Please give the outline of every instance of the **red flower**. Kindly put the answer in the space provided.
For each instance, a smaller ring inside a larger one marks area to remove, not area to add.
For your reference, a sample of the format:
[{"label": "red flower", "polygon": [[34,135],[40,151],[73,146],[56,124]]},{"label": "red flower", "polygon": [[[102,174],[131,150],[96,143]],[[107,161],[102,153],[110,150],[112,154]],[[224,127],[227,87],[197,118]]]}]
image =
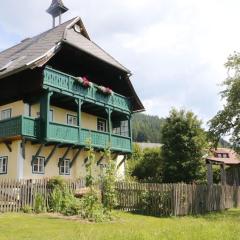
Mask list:
[{"label": "red flower", "polygon": [[90,87],[91,85],[91,84],[87,77],[84,76],[82,79],[83,79],[82,85],[85,87]]}]

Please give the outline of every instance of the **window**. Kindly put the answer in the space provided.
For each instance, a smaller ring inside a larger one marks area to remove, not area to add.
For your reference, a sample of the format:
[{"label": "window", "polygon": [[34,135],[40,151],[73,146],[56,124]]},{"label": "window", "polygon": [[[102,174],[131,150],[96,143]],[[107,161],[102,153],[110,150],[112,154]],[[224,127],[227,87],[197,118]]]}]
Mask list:
[{"label": "window", "polygon": [[50,110],[49,113],[49,121],[52,122],[53,122],[53,110]]},{"label": "window", "polygon": [[0,157],[0,174],[7,174],[7,169],[8,157]]},{"label": "window", "polygon": [[129,136],[129,132],[128,121],[122,121],[121,124],[121,135],[127,137]]},{"label": "window", "polygon": [[229,158],[229,154],[228,153],[224,153],[222,154],[223,158]]},{"label": "window", "polygon": [[129,137],[129,132],[128,121],[121,121],[119,122],[120,121],[113,123],[113,133],[119,135],[127,137]]},{"label": "window", "polygon": [[97,130],[102,132],[106,132],[106,120],[104,119],[99,119],[98,117],[97,122]]},{"label": "window", "polygon": [[45,157],[42,157],[38,156],[38,158],[37,156],[33,162],[33,173],[38,174],[44,174],[45,166]]},{"label": "window", "polygon": [[1,111],[1,120],[3,120],[11,118],[11,109],[8,109]]},{"label": "window", "polygon": [[60,158],[60,166],[59,164],[60,171],[60,175],[70,175],[70,160],[68,159],[66,159],[63,161],[62,162]]},{"label": "window", "polygon": [[78,125],[77,116],[75,116],[68,114],[67,117],[67,123],[68,125],[77,126]]}]

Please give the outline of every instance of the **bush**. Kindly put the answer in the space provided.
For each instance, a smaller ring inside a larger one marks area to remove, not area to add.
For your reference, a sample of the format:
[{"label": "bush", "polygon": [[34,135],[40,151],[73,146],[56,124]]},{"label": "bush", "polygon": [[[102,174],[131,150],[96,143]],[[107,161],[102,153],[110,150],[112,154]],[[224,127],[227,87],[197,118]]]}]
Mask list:
[{"label": "bush", "polygon": [[82,205],[80,201],[80,200],[75,197],[74,196],[69,190],[65,189],[63,193],[62,203],[61,208],[61,213],[62,213],[67,216],[79,215],[82,207],[81,207]]},{"label": "bush", "polygon": [[34,206],[34,212],[38,214],[45,211],[45,205],[43,196],[41,194],[37,193],[35,197]]},{"label": "bush", "polygon": [[104,206],[106,210],[111,212],[114,207],[116,207],[117,203],[117,199],[115,186],[116,180],[116,167],[114,162],[111,158],[111,154],[110,150],[106,150],[105,154],[107,158],[108,162],[107,168],[106,169],[106,173],[104,174],[103,181],[103,206]]},{"label": "bush", "polygon": [[63,178],[58,176],[58,177],[51,178],[48,182],[47,184],[47,188],[53,190],[57,187],[58,187],[63,190],[66,186],[66,182],[64,178],[63,180]]},{"label": "bush", "polygon": [[[170,199],[170,194],[168,191],[164,192],[147,191],[143,191],[141,194],[140,199],[140,205],[135,207],[143,210],[145,214],[157,214],[161,216],[168,215],[172,214],[171,213],[171,210],[168,205],[168,203]],[[184,201],[184,199],[181,200]]]},{"label": "bush", "polygon": [[26,214],[32,213],[32,207],[28,205],[27,205],[23,207],[22,208],[23,213],[28,213]]},{"label": "bush", "polygon": [[91,191],[87,194],[81,199],[81,211],[80,213],[81,217],[82,217],[89,220],[89,221],[100,222],[105,220],[110,219],[110,218],[103,207],[98,197],[98,194],[95,190]]},{"label": "bush", "polygon": [[53,190],[50,196],[49,203],[49,207],[51,211],[56,212],[61,212],[62,208],[63,195],[62,190],[59,185],[58,187],[57,185],[56,185]]}]

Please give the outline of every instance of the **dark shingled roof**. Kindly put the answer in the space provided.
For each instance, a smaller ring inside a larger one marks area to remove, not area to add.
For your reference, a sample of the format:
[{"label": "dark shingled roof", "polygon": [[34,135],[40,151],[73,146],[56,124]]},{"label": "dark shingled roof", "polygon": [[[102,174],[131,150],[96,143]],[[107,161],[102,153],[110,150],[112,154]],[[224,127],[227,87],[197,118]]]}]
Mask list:
[{"label": "dark shingled roof", "polygon": [[[62,24],[41,34],[31,38],[24,40],[19,44],[1,52],[0,53],[0,79],[4,77],[8,76],[21,71],[25,69],[33,68],[41,65],[45,60],[45,64],[61,47],[62,43],[66,43],[71,45],[121,70],[127,73],[130,73],[130,71],[113,58],[97,45],[91,41],[83,24],[80,18],[77,17]],[[72,27],[76,24],[79,25],[82,31],[81,34],[75,31]]]}]

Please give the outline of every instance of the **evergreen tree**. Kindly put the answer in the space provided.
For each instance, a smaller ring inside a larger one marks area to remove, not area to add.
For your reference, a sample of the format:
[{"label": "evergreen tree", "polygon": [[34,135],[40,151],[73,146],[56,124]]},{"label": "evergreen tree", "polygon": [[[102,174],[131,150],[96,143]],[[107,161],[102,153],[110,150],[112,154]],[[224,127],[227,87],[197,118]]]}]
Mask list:
[{"label": "evergreen tree", "polygon": [[201,180],[205,178],[205,173],[204,175],[205,168],[203,159],[202,159],[204,150],[207,144],[206,135],[204,131],[201,126],[202,123],[197,118],[192,112],[187,112],[183,110],[179,111],[173,109],[170,113],[170,116],[166,120],[166,122],[162,130],[162,141],[163,145],[162,150],[162,155],[164,162],[164,174],[163,178],[164,182],[184,182],[189,183],[195,181]]},{"label": "evergreen tree", "polygon": [[135,114],[133,117],[133,140],[136,142],[144,142],[161,143],[162,133],[162,127],[164,123],[164,119],[157,116],[153,116],[142,114]]}]

